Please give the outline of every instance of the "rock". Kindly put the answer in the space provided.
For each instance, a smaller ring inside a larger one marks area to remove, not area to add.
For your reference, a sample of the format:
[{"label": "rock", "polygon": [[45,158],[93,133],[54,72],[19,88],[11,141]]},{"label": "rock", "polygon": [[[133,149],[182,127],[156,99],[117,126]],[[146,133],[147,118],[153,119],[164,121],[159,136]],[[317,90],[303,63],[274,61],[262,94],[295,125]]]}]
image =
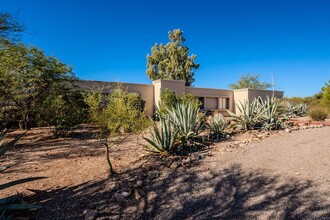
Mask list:
[{"label": "rock", "polygon": [[170,169],[174,169],[173,170],[179,167],[181,165],[177,162],[173,162],[170,166]]},{"label": "rock", "polygon": [[85,214],[85,218],[83,219],[88,220],[95,220],[98,214],[99,213],[95,210],[92,210],[90,211]]},{"label": "rock", "polygon": [[130,196],[130,193],[125,191],[124,190],[121,194],[126,198]]},{"label": "rock", "polygon": [[285,131],[287,133],[291,133],[291,130],[288,128],[286,128]]},{"label": "rock", "polygon": [[144,197],[146,197],[146,193],[142,190],[140,189],[136,189],[134,193],[135,195],[135,199],[138,200]]},{"label": "rock", "polygon": [[192,162],[191,158],[190,157],[186,158],[183,162],[183,164],[188,164]]},{"label": "rock", "polygon": [[117,202],[121,204],[125,202],[125,198],[124,195],[121,194],[116,192],[114,195]]},{"label": "rock", "polygon": [[157,171],[152,171],[154,172],[149,172],[147,178],[149,180],[151,180],[155,179],[159,176],[159,172]]},{"label": "rock", "polygon": [[143,185],[143,181],[141,180],[137,180],[136,185],[138,186],[136,187],[141,187]]}]

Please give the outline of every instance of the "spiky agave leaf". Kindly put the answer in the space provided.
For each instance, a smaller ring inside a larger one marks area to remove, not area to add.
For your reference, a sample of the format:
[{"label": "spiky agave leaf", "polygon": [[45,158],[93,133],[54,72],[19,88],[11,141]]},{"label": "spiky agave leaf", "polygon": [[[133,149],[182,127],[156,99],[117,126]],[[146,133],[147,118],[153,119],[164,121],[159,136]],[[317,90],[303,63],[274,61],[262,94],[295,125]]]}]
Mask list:
[{"label": "spiky agave leaf", "polygon": [[217,115],[215,115],[209,123],[208,126],[210,128],[212,136],[216,138],[217,141],[219,138],[223,138],[227,137],[226,130],[227,129],[229,125],[229,121],[225,120],[223,116]]},{"label": "spiky agave leaf", "polygon": [[199,110],[199,108],[195,106],[191,103],[179,103],[175,106],[167,109],[168,113],[168,116],[173,125],[178,131],[178,135],[182,146],[186,145],[187,141],[194,143],[193,139],[196,137],[200,130],[202,125],[201,124],[198,116]]},{"label": "spiky agave leaf", "polygon": [[144,137],[144,138],[148,143],[150,145],[147,145],[148,150],[154,152],[158,153],[163,152],[170,152],[174,150],[178,132],[177,130],[173,128],[171,121],[168,119],[160,118],[160,129],[155,122],[152,122],[153,130],[154,131],[150,131],[150,133],[149,137]]},{"label": "spiky agave leaf", "polygon": [[260,98],[254,98],[251,103],[247,100],[240,102],[236,105],[237,108],[239,113],[237,114],[234,113],[228,110],[227,111],[229,114],[237,124],[238,127],[243,129],[246,130],[257,128],[260,126],[262,118],[264,111],[261,104],[260,103]]}]

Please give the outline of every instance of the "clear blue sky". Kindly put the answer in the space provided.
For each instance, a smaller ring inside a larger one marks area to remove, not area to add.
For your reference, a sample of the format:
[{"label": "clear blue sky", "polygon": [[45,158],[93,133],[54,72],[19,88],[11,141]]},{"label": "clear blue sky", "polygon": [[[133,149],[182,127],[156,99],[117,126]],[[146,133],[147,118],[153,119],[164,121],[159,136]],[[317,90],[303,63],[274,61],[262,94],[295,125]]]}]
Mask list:
[{"label": "clear blue sky", "polygon": [[145,74],[146,66],[146,56],[154,44],[168,41],[167,32],[176,28],[183,30],[190,53],[197,54],[197,62],[202,64],[196,73],[195,87],[228,88],[229,84],[237,81],[241,75],[249,72],[260,74],[263,81],[271,82],[271,72],[274,72],[275,89],[284,90],[286,96],[308,96],[317,93],[326,81],[330,80],[330,0],[267,0],[251,1],[225,0],[181,1],[105,0],[81,1],[61,0],[54,1],[34,0],[0,0],[0,11],[15,12],[19,10],[20,20],[24,22],[32,34],[24,36],[24,42],[42,48],[49,55],[54,55],[66,63],[72,65],[77,76],[83,79],[145,83],[151,83]]}]

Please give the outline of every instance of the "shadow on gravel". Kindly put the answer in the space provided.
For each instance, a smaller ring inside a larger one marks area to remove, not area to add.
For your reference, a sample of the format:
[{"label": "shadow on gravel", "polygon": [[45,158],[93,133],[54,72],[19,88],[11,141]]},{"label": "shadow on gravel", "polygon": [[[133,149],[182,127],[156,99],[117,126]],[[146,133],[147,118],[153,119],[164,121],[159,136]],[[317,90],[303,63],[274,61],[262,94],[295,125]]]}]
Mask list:
[{"label": "shadow on gravel", "polygon": [[[257,170],[244,170],[237,164],[217,172],[191,169],[185,170],[168,170],[159,177],[148,181],[146,177],[141,188],[147,195],[137,200],[133,194],[121,205],[110,199],[115,191],[128,187],[134,190],[134,183],[129,182],[132,176],[139,175],[137,169],[132,173],[127,173],[108,180],[85,184],[73,187],[62,188],[47,192],[35,191],[35,195],[29,198],[29,201],[42,201],[45,209],[37,213],[37,219],[83,219],[82,211],[86,209],[95,209],[102,206],[103,211],[99,219],[257,219],[330,219],[330,211],[329,196],[316,191],[315,185],[310,181],[302,181],[295,179],[285,180],[276,176],[268,176]],[[113,187],[108,186],[113,183]]]}]

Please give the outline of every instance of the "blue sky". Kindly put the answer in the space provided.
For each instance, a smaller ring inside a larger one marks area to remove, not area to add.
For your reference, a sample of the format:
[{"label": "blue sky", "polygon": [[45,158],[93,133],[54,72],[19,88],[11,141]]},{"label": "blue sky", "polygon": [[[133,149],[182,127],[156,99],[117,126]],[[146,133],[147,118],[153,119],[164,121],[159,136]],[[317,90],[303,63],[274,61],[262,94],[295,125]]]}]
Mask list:
[{"label": "blue sky", "polygon": [[43,49],[49,55],[54,55],[66,63],[72,65],[77,76],[83,79],[145,83],[151,83],[145,74],[146,66],[146,57],[154,43],[164,43],[168,41],[167,32],[176,28],[183,30],[190,52],[197,55],[197,62],[201,65],[196,74],[194,87],[227,88],[229,84],[237,81],[241,75],[248,73],[259,73],[263,81],[271,82],[271,73],[273,72],[276,89],[285,91],[285,96],[308,96],[317,93],[326,81],[330,80],[330,0],[258,0],[245,1],[231,0],[176,1],[110,0],[79,1],[61,0],[53,1],[31,0],[0,0],[0,11],[14,12],[19,11],[19,17],[28,27],[30,34],[24,36],[23,41]]}]

